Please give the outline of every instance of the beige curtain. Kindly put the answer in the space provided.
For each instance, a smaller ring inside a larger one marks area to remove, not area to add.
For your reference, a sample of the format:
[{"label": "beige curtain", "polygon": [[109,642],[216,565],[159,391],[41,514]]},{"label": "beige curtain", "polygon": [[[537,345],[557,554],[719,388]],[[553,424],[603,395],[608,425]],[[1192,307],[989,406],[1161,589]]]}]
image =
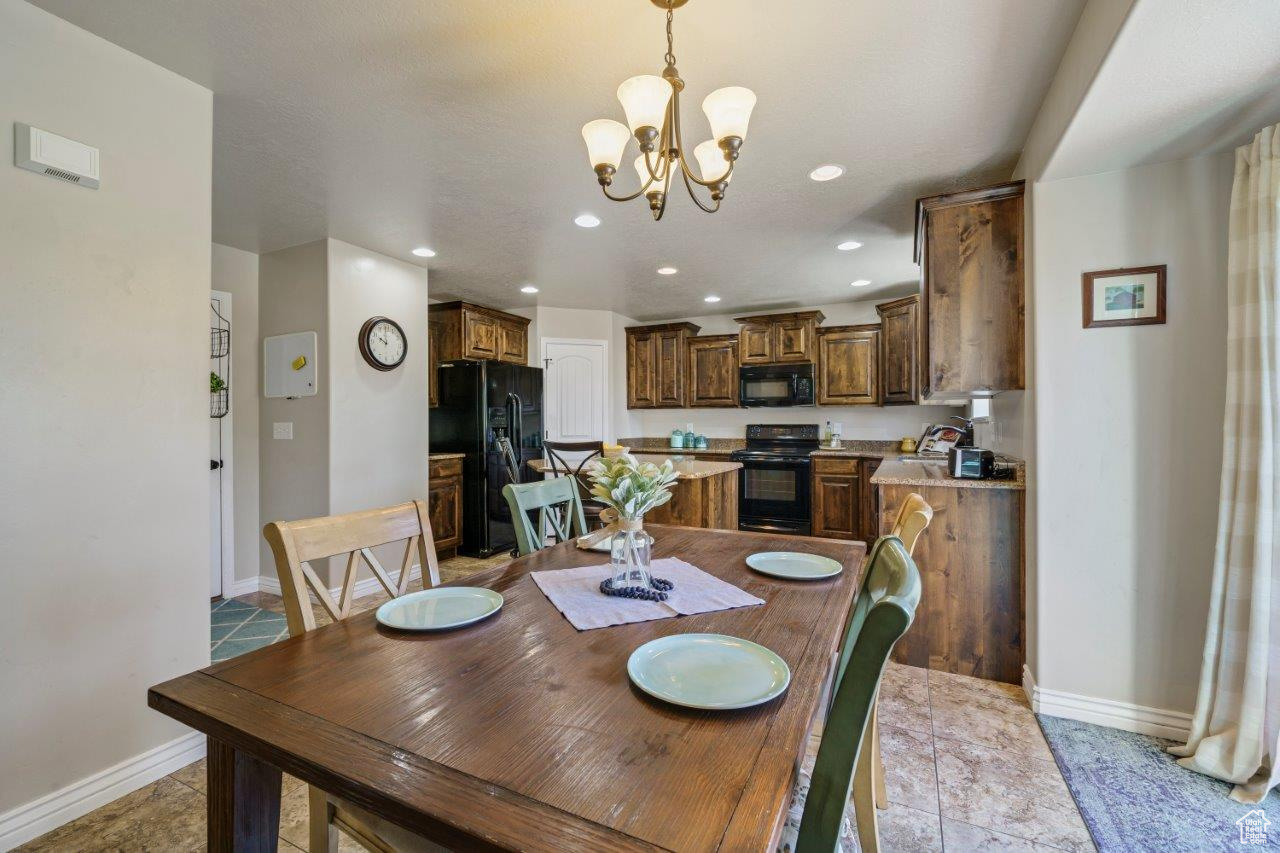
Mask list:
[{"label": "beige curtain", "polygon": [[1280,534],[1280,375],[1277,265],[1280,241],[1280,125],[1261,130],[1252,143],[1237,149],[1229,228],[1228,289],[1228,373],[1219,518],[1207,633],[1196,709],[1187,745],[1170,749],[1185,767],[1236,784],[1231,797],[1245,803],[1260,802],[1280,780]]}]

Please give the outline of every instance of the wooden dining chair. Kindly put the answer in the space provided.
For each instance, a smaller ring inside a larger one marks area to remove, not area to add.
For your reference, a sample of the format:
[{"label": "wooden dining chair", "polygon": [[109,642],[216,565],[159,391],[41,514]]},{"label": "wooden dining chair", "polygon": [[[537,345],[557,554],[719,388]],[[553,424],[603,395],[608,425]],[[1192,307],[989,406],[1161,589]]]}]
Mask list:
[{"label": "wooden dining chair", "polygon": [[[591,497],[591,485],[586,471],[597,460],[603,457],[604,441],[568,442],[543,441],[543,447],[553,475],[571,477],[578,484],[580,501],[586,521],[591,528],[600,526],[600,513],[605,508],[605,504]],[[564,454],[585,453],[583,457],[575,462],[566,458]]]},{"label": "wooden dining chair", "polygon": [[890,534],[900,539],[909,554],[914,554],[914,549],[919,536],[929,525],[933,516],[933,509],[920,494],[909,493],[902,504]]},{"label": "wooden dining chair", "polygon": [[[389,596],[396,597],[407,593],[415,556],[420,567],[423,589],[440,584],[439,568],[426,504],[421,500],[384,508],[290,522],[273,522],[265,526],[264,535],[273,551],[291,638],[317,628],[311,597],[315,597],[335,623],[351,615],[360,563],[367,565]],[[309,785],[310,853],[337,853],[339,829],[367,849],[379,852],[405,849],[406,840],[414,845],[410,849],[442,849],[354,806]],[[309,561],[345,554],[345,570],[336,601]],[[371,549],[401,541],[405,543],[399,578],[394,583]]]},{"label": "wooden dining chair", "polygon": [[880,683],[892,648],[912,624],[921,594],[919,570],[901,540],[887,535],[875,543],[862,588],[851,612],[836,670],[834,695],[812,772],[798,779],[781,848],[788,853],[831,853],[842,839],[847,805],[852,791],[855,810],[858,840],[862,853],[876,853],[880,849],[873,789],[874,730],[872,720]]},{"label": "wooden dining chair", "polygon": [[[578,490],[572,477],[557,477],[552,479],[504,486],[503,493],[510,509],[518,545],[519,554],[523,556],[546,547],[545,532],[549,523],[558,543],[585,534],[587,529],[584,513]],[[536,529],[529,514],[537,510]]]}]

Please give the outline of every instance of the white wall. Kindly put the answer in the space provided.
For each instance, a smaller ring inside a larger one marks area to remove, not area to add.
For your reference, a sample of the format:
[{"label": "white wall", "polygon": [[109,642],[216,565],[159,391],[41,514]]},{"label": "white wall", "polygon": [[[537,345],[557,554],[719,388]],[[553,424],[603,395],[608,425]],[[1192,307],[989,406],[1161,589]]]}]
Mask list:
[{"label": "white wall", "polygon": [[232,449],[231,469],[234,507],[234,579],[241,580],[255,578],[259,575],[261,528],[259,494],[259,431],[261,382],[258,291],[259,255],[214,243],[212,247],[212,289],[232,293],[231,391]]},{"label": "white wall", "polygon": [[[427,498],[428,412],[427,383],[427,270],[330,238],[328,244],[328,380],[330,384],[329,425],[329,512],[336,514]],[[386,316],[396,321],[405,331],[407,342],[406,359],[399,368],[383,373],[366,364],[358,349],[358,332],[365,321],[374,316]],[[379,553],[379,559],[388,570],[397,570],[404,550],[394,545]]]},{"label": "white wall", "polygon": [[[46,828],[7,812],[184,735],[185,727],[146,708],[146,688],[209,663],[208,326],[212,101],[210,92],[24,2],[2,0],[0,12],[0,363],[0,541],[4,543],[6,616],[0,620],[0,742],[0,848]],[[102,187],[93,191],[12,167],[14,121],[27,122],[100,148]],[[58,813],[57,823],[103,802],[89,798]]]},{"label": "white wall", "polygon": [[[1192,710],[1200,664],[1215,535],[1221,453],[1226,349],[1226,236],[1233,160],[1224,154],[1036,185],[1034,199],[1035,374],[1048,391],[1035,397],[1038,463],[1032,482],[1041,521],[1036,542],[1038,634],[1035,676],[1041,687],[1175,711]],[[1080,297],[1083,271],[1167,263],[1168,322],[1164,325],[1083,330]]]}]

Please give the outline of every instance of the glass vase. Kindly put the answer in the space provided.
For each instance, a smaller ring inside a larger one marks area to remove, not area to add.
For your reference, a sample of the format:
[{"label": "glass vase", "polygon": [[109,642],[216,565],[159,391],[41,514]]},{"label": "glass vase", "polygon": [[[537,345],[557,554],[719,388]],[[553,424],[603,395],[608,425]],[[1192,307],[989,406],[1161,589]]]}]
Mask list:
[{"label": "glass vase", "polygon": [[615,590],[631,587],[646,589],[656,588],[652,581],[650,568],[651,562],[653,538],[641,530],[614,533],[611,542],[611,560],[612,574],[610,586]]}]

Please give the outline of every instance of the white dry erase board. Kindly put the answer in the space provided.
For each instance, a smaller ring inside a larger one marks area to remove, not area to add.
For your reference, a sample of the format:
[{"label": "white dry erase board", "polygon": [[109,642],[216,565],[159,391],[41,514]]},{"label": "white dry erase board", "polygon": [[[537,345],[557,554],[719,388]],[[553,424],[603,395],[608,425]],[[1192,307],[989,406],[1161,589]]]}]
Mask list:
[{"label": "white dry erase board", "polygon": [[264,396],[268,398],[292,398],[314,396],[317,392],[317,360],[318,337],[316,332],[310,331],[267,337],[263,341]]}]

